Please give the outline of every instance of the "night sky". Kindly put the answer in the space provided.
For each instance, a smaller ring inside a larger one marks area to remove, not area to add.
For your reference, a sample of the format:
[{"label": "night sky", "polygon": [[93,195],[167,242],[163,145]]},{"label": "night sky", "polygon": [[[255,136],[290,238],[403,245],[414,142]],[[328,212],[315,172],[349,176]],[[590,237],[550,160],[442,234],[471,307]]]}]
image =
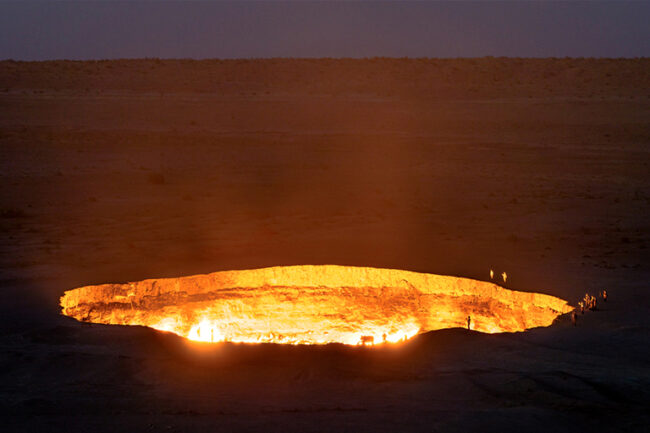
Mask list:
[{"label": "night sky", "polygon": [[627,57],[650,56],[650,2],[393,2],[280,2],[276,1],[182,2],[39,2],[26,1],[0,2],[0,59],[40,60],[47,59],[84,59],[152,57],[171,58],[323,57],[463,57],[486,56],[552,57]]}]

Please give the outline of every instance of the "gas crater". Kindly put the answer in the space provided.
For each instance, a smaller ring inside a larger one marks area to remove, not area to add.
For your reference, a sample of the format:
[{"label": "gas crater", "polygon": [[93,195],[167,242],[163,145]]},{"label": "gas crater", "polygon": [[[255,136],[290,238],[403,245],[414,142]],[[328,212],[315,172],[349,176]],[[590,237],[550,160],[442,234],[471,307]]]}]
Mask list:
[{"label": "gas crater", "polygon": [[85,322],[124,325],[139,325],[173,333],[191,340],[207,342],[226,342],[297,344],[325,344],[332,343],[372,345],[401,342],[421,333],[445,328],[466,327],[469,315],[471,329],[485,333],[514,332],[551,325],[558,316],[573,310],[565,300],[545,294],[508,290],[493,283],[471,279],[388,269],[326,265],[304,265],[221,272],[176,278],[151,279],[123,284],[105,284],[81,287],[65,292],[60,301],[63,314]]}]

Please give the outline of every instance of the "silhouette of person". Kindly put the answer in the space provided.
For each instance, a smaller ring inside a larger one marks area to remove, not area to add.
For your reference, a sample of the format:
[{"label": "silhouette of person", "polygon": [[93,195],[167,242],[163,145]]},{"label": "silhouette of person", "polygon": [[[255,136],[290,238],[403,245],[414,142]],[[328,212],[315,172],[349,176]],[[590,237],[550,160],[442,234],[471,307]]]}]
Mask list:
[{"label": "silhouette of person", "polygon": [[470,330],[471,320],[471,318],[468,314],[467,321],[467,329]]},{"label": "silhouette of person", "polygon": [[571,321],[572,321],[574,327],[577,326],[577,317],[578,317],[576,312],[575,309],[572,313],[571,317]]}]

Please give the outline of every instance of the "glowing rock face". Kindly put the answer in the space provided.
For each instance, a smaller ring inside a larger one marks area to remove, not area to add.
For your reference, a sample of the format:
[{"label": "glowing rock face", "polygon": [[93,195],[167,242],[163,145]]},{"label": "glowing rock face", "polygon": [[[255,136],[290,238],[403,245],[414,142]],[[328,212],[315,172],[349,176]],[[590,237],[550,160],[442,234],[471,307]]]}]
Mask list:
[{"label": "glowing rock face", "polygon": [[178,278],[153,279],[124,284],[107,284],[83,287],[65,292],[61,300],[63,314],[84,321],[107,324],[140,325],[174,333],[192,340],[211,342],[265,342],[293,344],[323,344],[327,343],[372,344],[401,341],[423,332],[446,328],[467,326],[467,317],[471,316],[471,329],[489,333],[522,331],[531,327],[549,326],[557,316],[573,310],[566,301],[548,295],[507,290],[492,283],[463,278],[385,269],[325,265],[321,266],[290,266],[238,271],[228,271]]}]

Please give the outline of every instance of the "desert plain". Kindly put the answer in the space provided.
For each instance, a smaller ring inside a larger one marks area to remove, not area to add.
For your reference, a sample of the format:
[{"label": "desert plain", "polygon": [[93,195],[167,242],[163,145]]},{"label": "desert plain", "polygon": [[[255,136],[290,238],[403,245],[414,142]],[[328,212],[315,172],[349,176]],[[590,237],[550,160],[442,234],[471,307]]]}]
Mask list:
[{"label": "desert plain", "polygon": [[[0,61],[0,430],[9,432],[84,431],[257,431],[480,432],[648,431],[650,420],[650,59],[393,59],[139,60],[22,62]],[[488,280],[490,270],[508,273],[506,288],[552,294],[576,306],[584,294],[607,290],[610,298],[595,311],[579,315],[576,327],[563,315],[552,326],[519,333],[485,334],[458,328],[424,333],[401,345],[374,347],[215,344],[195,346],[176,336],[146,328],[83,324],[60,314],[59,299],[65,290],[85,285],[298,264],[334,264],[399,269]]]}]

